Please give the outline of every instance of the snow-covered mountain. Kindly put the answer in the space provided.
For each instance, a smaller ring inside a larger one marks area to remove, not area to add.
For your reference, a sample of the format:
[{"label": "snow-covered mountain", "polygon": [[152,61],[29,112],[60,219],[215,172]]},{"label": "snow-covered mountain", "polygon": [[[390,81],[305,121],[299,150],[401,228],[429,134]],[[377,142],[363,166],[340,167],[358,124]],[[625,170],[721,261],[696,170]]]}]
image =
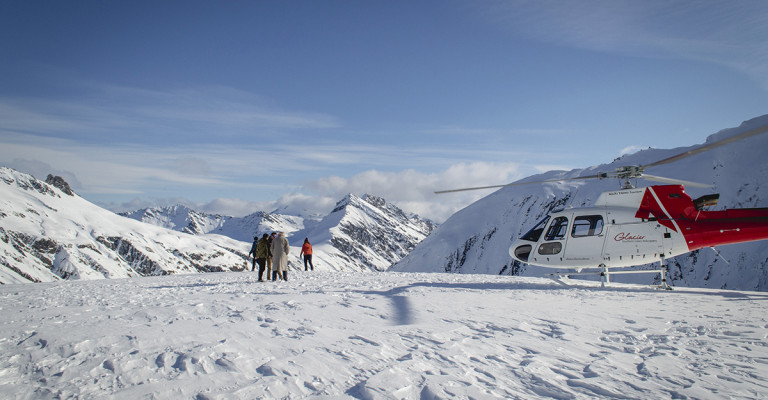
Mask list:
[{"label": "snow-covered mountain", "polygon": [[321,270],[351,271],[382,270],[386,269],[406,255],[434,229],[435,225],[414,215],[407,215],[397,207],[388,203],[384,199],[369,195],[357,196],[350,194],[338,202],[331,213],[323,218],[296,216],[273,213],[258,212],[241,218],[200,213],[183,206],[145,209],[122,214],[137,220],[192,234],[221,234],[237,240],[250,242],[254,236],[277,231],[284,231],[294,251],[294,261],[298,263],[298,254],[304,239],[308,238],[313,245],[313,264]]},{"label": "snow-covered mountain", "polygon": [[432,232],[435,226],[431,221],[422,219],[417,216],[405,214],[402,210],[381,198],[369,195],[357,196],[350,194],[336,204],[332,212],[318,223],[293,233],[290,239],[292,246],[300,246],[304,238],[309,238],[313,245],[315,263],[333,270],[385,270],[404,257]]},{"label": "snow-covered mountain", "polygon": [[[405,258],[391,268],[395,271],[450,272],[459,273],[510,274],[529,276],[540,276],[553,271],[536,267],[515,265],[508,254],[508,248],[513,238],[519,237],[550,211],[557,208],[590,206],[602,192],[619,189],[619,181],[611,179],[560,183],[523,185],[503,188],[458,212],[446,221]],[[693,198],[710,193],[720,193],[719,205],[711,209],[768,207],[768,134],[761,134],[668,164],[655,167],[647,172],[655,175],[714,185],[711,189],[685,188]],[[768,242],[760,241],[700,250],[668,260],[672,285],[768,291]],[[552,171],[525,179],[531,181],[574,177],[612,171],[618,167],[630,165],[645,165],[700,146],[692,146],[687,148],[667,149],[649,149],[621,157],[609,164],[568,171]],[[708,143],[721,140],[768,124],[768,114],[743,123],[740,127],[723,130],[706,138]],[[615,277],[620,281],[651,283],[655,278],[649,274]]]},{"label": "snow-covered mountain", "polygon": [[46,182],[8,168],[0,167],[0,254],[0,283],[43,282],[65,279],[98,279],[218,271],[244,270],[248,245],[221,235],[196,236],[147,224],[117,215],[92,204],[72,192],[62,179],[49,176]]},{"label": "snow-covered mountain", "polygon": [[220,234],[237,240],[250,242],[257,233],[283,231],[288,235],[304,227],[305,218],[298,216],[283,215],[276,213],[269,213],[261,211],[242,217],[236,217],[202,213],[182,205],[177,205],[166,207],[154,207],[119,214],[129,218],[178,231],[197,235],[204,234]]}]

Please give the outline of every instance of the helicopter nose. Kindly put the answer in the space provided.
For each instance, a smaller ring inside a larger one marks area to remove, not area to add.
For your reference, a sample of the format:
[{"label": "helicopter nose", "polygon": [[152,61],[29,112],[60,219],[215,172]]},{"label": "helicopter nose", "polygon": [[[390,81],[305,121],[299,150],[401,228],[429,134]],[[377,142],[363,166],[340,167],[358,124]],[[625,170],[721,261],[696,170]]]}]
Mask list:
[{"label": "helicopter nose", "polygon": [[529,258],[530,254],[532,250],[532,245],[520,241],[516,241],[510,246],[509,251],[510,256],[515,259],[522,262],[527,262]]}]

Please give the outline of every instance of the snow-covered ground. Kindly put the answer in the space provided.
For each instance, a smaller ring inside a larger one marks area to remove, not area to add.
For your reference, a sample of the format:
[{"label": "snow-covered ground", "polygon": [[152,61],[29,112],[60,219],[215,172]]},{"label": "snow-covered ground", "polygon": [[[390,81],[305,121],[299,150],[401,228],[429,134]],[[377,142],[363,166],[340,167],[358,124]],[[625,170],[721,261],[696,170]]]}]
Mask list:
[{"label": "snow-covered ground", "polygon": [[468,274],[290,272],[289,282],[258,282],[250,271],[124,279],[4,285],[0,287],[0,397],[7,399],[88,398],[153,399],[357,398],[362,399],[391,398],[581,398],[768,398],[768,297],[767,293],[686,288],[664,291],[642,286],[619,285],[603,289],[585,281],[568,288],[544,279]]}]

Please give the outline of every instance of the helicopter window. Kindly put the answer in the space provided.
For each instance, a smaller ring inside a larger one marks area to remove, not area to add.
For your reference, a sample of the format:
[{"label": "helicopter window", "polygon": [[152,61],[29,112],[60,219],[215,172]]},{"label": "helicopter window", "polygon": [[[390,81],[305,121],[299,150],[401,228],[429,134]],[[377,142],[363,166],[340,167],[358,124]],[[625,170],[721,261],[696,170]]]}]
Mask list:
[{"label": "helicopter window", "polygon": [[542,220],[534,226],[531,230],[521,237],[521,240],[536,242],[538,241],[550,217],[548,216]]},{"label": "helicopter window", "polygon": [[567,231],[568,221],[567,217],[558,217],[553,220],[545,236],[545,240],[549,241],[556,240],[562,240],[565,236]]},{"label": "helicopter window", "polygon": [[579,216],[575,218],[572,230],[572,237],[584,237],[600,235],[602,232],[604,225],[602,216],[598,215],[589,215],[587,216]]},{"label": "helicopter window", "polygon": [[559,242],[552,242],[548,243],[545,243],[540,246],[538,251],[540,255],[554,255],[559,253],[562,249],[562,244]]}]

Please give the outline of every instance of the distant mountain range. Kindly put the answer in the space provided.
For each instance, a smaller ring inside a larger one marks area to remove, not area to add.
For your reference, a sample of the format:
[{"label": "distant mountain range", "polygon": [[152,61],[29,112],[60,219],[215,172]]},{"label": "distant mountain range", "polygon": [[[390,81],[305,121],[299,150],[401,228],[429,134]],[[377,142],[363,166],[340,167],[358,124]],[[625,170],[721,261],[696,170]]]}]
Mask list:
[{"label": "distant mountain range", "polygon": [[436,227],[434,223],[414,215],[408,215],[382,198],[369,195],[357,196],[350,194],[337,203],[332,212],[324,218],[286,215],[276,213],[258,212],[242,217],[233,217],[201,213],[183,206],[144,209],[120,214],[133,219],[177,231],[198,235],[218,234],[237,240],[251,242],[253,237],[272,232],[285,232],[291,246],[296,249],[296,258],[305,237],[313,244],[315,267],[326,270],[385,270],[405,256]]},{"label": "distant mountain range", "polygon": [[123,216],[154,225],[194,235],[217,234],[229,237],[236,240],[251,242],[254,236],[259,233],[266,233],[283,231],[289,234],[303,228],[305,219],[303,217],[284,215],[259,211],[244,217],[233,217],[199,212],[182,205],[143,209],[119,214]]},{"label": "distant mountain range", "polygon": [[[528,276],[543,276],[553,270],[526,265],[513,264],[508,252],[511,241],[527,231],[553,209],[590,206],[602,192],[620,189],[620,183],[615,179],[595,180],[565,182],[505,187],[476,202],[455,214],[443,223],[409,255],[392,267],[394,271],[505,274]],[[768,207],[768,134],[761,134],[649,170],[650,174],[714,185],[711,189],[685,188],[694,198],[711,193],[720,193],[719,204],[714,209],[735,208]],[[667,260],[673,285],[768,291],[768,240],[699,250]],[[648,149],[616,159],[612,163],[568,171],[552,171],[527,178],[522,181],[537,181],[590,175],[632,165],[646,165],[698,147],[694,146],[669,150],[659,149]],[[768,114],[743,123],[738,127],[721,131],[708,137],[707,142],[719,141],[768,124]],[[611,278],[621,282],[652,283],[659,278],[648,274]],[[647,186],[653,183],[640,180],[637,186]]]},{"label": "distant mountain range", "polygon": [[302,268],[298,256],[304,238],[308,237],[313,242],[315,265],[319,270],[384,270],[404,256],[429,234],[435,226],[430,222],[405,213],[382,199],[371,196],[347,196],[339,202],[333,212],[321,219],[258,212],[242,218],[203,214],[182,206],[137,211],[121,216],[99,207],[76,195],[62,178],[49,176],[46,182],[9,168],[0,166],[0,283],[43,282],[64,279],[87,279],[116,278],[183,273],[241,271],[249,267],[247,256],[254,235],[279,231],[287,232],[292,246],[291,268]]}]

